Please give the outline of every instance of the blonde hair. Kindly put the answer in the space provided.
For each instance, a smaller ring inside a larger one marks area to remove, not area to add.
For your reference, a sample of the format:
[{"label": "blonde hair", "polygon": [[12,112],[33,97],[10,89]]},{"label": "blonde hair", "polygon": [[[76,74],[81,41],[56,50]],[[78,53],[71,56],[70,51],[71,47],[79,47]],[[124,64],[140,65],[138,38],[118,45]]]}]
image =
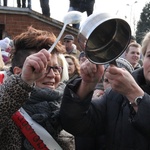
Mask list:
[{"label": "blonde hair", "polygon": [[65,58],[69,58],[73,60],[71,61],[73,61],[75,65],[76,71],[77,74],[80,75],[80,66],[79,61],[75,56],[67,54],[64,54]]},{"label": "blonde hair", "polygon": [[143,56],[145,56],[147,48],[150,42],[150,32],[147,32],[144,37],[142,41],[142,50],[141,48]]},{"label": "blonde hair", "polygon": [[126,50],[126,53],[128,53],[131,46],[132,47],[140,48],[140,52],[141,50],[141,45],[139,43],[131,42],[128,46]]},{"label": "blonde hair", "polygon": [[61,66],[63,69],[61,76],[61,82],[67,81],[69,79],[68,68],[68,64],[65,58],[64,54],[58,54],[58,61]]}]

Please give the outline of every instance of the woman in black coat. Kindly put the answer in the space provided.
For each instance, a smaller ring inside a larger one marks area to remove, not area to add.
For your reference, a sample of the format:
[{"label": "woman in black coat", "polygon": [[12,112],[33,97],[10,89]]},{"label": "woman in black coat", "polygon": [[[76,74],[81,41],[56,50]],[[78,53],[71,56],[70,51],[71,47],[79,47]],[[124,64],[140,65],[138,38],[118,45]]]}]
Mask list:
[{"label": "woman in black coat", "polygon": [[87,60],[81,65],[81,77],[83,78],[78,78],[67,85],[64,95],[63,100],[61,107],[61,119],[64,129],[76,136],[83,136],[87,137],[98,136],[105,134],[106,136],[106,149],[109,150],[146,150],[150,150],[150,94],[150,31],[145,37],[142,44],[142,52],[144,57],[143,64],[143,68],[137,69],[134,73],[133,71],[133,76],[127,71],[123,68],[118,68],[112,64],[106,71],[106,75],[110,83],[112,88],[108,89],[104,95],[100,99],[92,100],[93,91],[97,82],[101,79],[104,69],[102,65],[97,65],[93,64]]}]

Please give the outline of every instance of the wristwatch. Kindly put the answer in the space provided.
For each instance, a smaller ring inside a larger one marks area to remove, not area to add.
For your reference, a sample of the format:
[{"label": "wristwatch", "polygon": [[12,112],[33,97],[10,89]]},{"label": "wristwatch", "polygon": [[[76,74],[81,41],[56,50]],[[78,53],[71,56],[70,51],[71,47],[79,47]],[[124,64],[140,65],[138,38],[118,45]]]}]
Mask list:
[{"label": "wristwatch", "polygon": [[134,107],[138,106],[140,103],[143,97],[144,96],[138,96],[138,98],[137,96],[133,102],[129,102],[130,105]]}]

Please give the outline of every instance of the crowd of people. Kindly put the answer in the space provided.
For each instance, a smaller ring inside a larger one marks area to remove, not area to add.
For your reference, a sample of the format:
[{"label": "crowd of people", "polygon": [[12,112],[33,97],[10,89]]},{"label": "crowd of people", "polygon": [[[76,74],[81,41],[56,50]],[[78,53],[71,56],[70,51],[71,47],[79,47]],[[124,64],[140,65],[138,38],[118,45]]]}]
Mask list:
[{"label": "crowd of people", "polygon": [[[26,149],[30,150],[39,146],[39,149],[41,149],[43,145],[49,149],[57,149],[58,146],[50,147],[54,144],[52,139],[52,144],[46,144],[44,139],[42,139],[40,135],[37,134],[43,142],[42,146],[40,139],[35,144],[32,134],[31,130],[23,132],[22,128],[24,127],[23,122],[19,121],[18,114],[19,112],[19,116],[22,109],[31,117],[30,119],[39,124],[40,126],[39,131],[41,128],[45,129],[45,133],[52,137],[60,145],[62,149],[67,150],[73,149],[74,144],[74,140],[73,136],[63,130],[60,123],[59,111],[62,97],[65,86],[65,81],[69,79],[68,74],[68,68],[66,60],[63,54],[65,50],[61,43],[58,43],[50,55],[48,51],[50,45],[51,45],[55,42],[56,38],[53,34],[46,31],[39,30],[29,27],[27,31],[20,34],[13,39],[13,46],[10,52],[10,67],[4,72],[0,72],[3,74],[3,78],[1,78],[1,91],[0,95],[3,97],[0,101],[0,119],[1,123],[0,132],[0,144],[1,149],[13,149],[17,150]],[[29,131],[28,135],[24,134]],[[13,89],[14,93],[11,93]],[[33,128],[33,130],[37,130]]]},{"label": "crowd of people", "polygon": [[[1,51],[0,58],[0,119],[1,123],[0,128],[0,149],[30,150],[46,148],[44,149],[83,150],[131,150],[149,150],[150,133],[149,122],[150,92],[149,88],[150,80],[149,72],[150,68],[149,54],[150,48],[150,32],[147,32],[141,44],[137,43],[136,40],[130,42],[123,55],[116,59],[117,66],[111,64],[99,65],[94,64],[89,61],[84,50],[80,51],[74,42],[76,37],[71,34],[64,35],[63,40],[58,42],[51,54],[47,50],[52,46],[57,37],[51,32],[36,29],[30,26],[26,31],[18,35],[13,39],[6,37],[0,40],[0,47]],[[87,16],[92,13],[95,1],[82,1],[79,2],[91,2],[91,6],[88,10],[84,9],[79,11],[87,11]],[[77,9],[70,5],[69,11]],[[39,134],[38,129],[43,131],[44,135]],[[50,13],[46,14],[49,18]],[[74,1],[70,0],[70,4]],[[34,135],[37,140],[34,140]],[[41,0],[42,3],[46,2]],[[41,5],[47,5],[46,3]],[[50,142],[55,143],[54,145]]]},{"label": "crowd of people", "polygon": [[[125,58],[118,58],[116,61],[118,66],[112,65],[107,66],[93,64],[87,59],[81,64],[80,69],[80,77],[75,79],[67,84],[64,93],[61,106],[60,111],[61,122],[64,129],[75,136],[75,143],[78,150],[82,150],[84,149],[89,150],[93,149],[100,150],[104,149],[115,150],[124,150],[122,149],[128,150],[132,149],[136,150],[149,149],[150,133],[149,122],[150,92],[150,76],[149,71],[150,63],[149,59],[150,43],[150,32],[148,32],[143,39],[142,45],[140,47],[138,43],[130,43],[125,53]],[[102,79],[104,93],[100,95],[99,94],[97,98],[93,98],[93,94],[97,85]],[[139,56],[143,56],[141,65],[137,68],[136,67],[141,57]],[[128,61],[126,58],[127,52],[130,55]],[[133,46],[131,49],[131,45]]]}]

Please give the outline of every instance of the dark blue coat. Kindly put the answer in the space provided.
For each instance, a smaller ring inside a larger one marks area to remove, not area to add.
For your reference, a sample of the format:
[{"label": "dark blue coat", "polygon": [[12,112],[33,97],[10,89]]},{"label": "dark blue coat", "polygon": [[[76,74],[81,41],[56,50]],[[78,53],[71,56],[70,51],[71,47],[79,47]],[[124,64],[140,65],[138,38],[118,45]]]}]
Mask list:
[{"label": "dark blue coat", "polygon": [[79,98],[75,93],[80,83],[81,79],[77,79],[73,82],[67,85],[66,87],[60,112],[62,124],[64,129],[76,136],[84,136],[88,137],[106,135],[106,142],[107,150],[150,150],[150,91],[150,87],[145,81],[143,74],[143,68],[137,70],[132,74],[137,82],[145,92],[144,96],[142,100],[139,105],[137,114],[134,110],[130,105],[126,97],[110,89],[106,91],[106,93],[101,99],[97,100],[92,100],[91,102],[93,92],[91,93],[81,102]]}]

